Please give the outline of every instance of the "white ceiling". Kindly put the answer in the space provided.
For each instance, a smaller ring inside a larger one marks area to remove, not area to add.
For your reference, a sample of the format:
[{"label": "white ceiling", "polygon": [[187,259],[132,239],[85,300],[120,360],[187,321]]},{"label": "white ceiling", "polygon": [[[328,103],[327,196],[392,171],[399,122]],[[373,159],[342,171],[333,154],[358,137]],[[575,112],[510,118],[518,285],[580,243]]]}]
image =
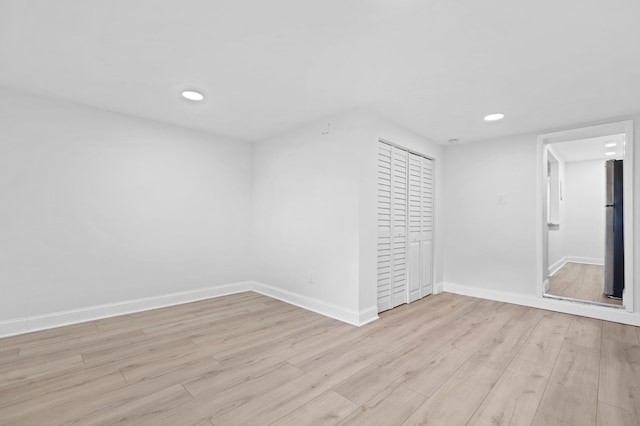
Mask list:
[{"label": "white ceiling", "polygon": [[[583,161],[601,159],[622,159],[624,155],[625,134],[618,134],[620,135],[604,136],[558,143],[552,144],[553,149],[563,161],[568,162]],[[615,147],[604,147],[609,143],[615,143]],[[607,152],[615,152],[615,155],[606,155]]]},{"label": "white ceiling", "polygon": [[[532,132],[640,112],[640,57],[638,53],[640,0],[540,0],[523,2],[510,0],[315,0],[3,0],[0,4],[0,85],[199,129],[252,142],[302,124],[356,107],[369,108],[441,144],[454,137],[464,142],[514,134]],[[198,88],[208,97],[202,104],[190,104],[178,95],[183,88]],[[483,115],[498,111],[507,114],[501,122],[484,123]]]}]

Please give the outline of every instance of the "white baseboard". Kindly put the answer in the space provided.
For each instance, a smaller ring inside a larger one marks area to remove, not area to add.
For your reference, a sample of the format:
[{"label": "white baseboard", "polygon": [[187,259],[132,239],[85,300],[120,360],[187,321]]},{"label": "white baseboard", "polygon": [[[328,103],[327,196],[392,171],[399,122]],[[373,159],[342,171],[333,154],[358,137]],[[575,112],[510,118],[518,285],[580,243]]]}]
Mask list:
[{"label": "white baseboard", "polygon": [[438,294],[443,292],[444,290],[444,282],[438,282],[440,283],[436,283],[433,290],[433,294]]},{"label": "white baseboard", "polygon": [[577,257],[579,256],[566,256],[567,262],[576,263],[588,264],[599,265],[604,265],[604,259],[602,258],[579,257]]},{"label": "white baseboard", "polygon": [[252,282],[248,281],[176,293],[120,302],[34,316],[8,320],[0,322],[0,337],[21,334],[94,320],[182,304],[251,290]]},{"label": "white baseboard", "polygon": [[361,326],[378,319],[377,310],[377,306],[373,306],[363,310],[358,311],[349,309],[314,298],[306,296],[263,283],[252,281],[252,290],[256,292],[314,312],[357,326]]},{"label": "white baseboard", "polygon": [[574,256],[565,256],[553,264],[549,266],[548,270],[549,276],[552,276],[567,263],[577,263],[597,265],[604,265],[604,259],[598,258],[594,258]]},{"label": "white baseboard", "polygon": [[69,325],[127,314],[177,305],[248,291],[253,291],[323,315],[357,326],[361,326],[378,319],[377,305],[357,312],[346,308],[275,287],[253,281],[246,281],[237,283],[157,296],[71,310],[22,318],[0,321],[0,337],[5,337]]},{"label": "white baseboard", "polygon": [[636,326],[640,326],[640,315],[628,312],[624,308],[620,308],[591,305],[582,302],[562,300],[508,292],[487,289],[452,283],[444,283],[444,291],[457,294],[515,304],[536,308],[582,316],[621,323]]},{"label": "white baseboard", "polygon": [[548,276],[552,276],[567,263],[567,259],[568,258],[564,257],[559,260],[553,264],[548,267]]}]

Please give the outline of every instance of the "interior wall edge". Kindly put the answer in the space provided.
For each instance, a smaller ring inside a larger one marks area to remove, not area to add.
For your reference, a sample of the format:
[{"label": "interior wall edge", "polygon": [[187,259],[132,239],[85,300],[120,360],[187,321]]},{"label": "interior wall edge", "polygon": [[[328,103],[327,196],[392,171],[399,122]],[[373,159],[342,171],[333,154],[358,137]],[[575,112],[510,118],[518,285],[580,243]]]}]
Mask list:
[{"label": "interior wall edge", "polygon": [[557,312],[564,313],[636,326],[640,326],[640,315],[632,313],[620,308],[606,307],[571,301],[554,299],[501,291],[485,289],[449,282],[444,282],[444,289],[445,292],[514,304]]},{"label": "interior wall edge", "polygon": [[256,281],[252,281],[252,290],[258,293],[319,314],[356,326],[362,326],[378,319],[377,305],[356,311],[318,299]]}]

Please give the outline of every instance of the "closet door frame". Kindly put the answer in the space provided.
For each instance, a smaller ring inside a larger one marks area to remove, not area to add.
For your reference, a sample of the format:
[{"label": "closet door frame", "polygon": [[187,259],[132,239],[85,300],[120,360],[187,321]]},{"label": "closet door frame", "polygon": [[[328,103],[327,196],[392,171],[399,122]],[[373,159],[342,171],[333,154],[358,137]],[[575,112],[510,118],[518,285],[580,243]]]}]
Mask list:
[{"label": "closet door frame", "polygon": [[[435,273],[434,263],[435,255],[436,225],[437,218],[436,215],[436,190],[435,186],[436,168],[437,167],[435,158],[392,142],[383,138],[378,138],[378,142],[403,150],[407,152],[407,171],[409,166],[409,154],[413,154],[431,161],[432,163],[432,224],[433,228],[432,233],[432,241],[430,257],[431,268],[430,275],[432,291],[435,289],[434,277]],[[410,303],[410,288],[409,277],[407,277],[406,284],[406,303]],[[407,236],[406,241],[407,259],[408,261],[409,240],[408,217],[407,220]]]}]

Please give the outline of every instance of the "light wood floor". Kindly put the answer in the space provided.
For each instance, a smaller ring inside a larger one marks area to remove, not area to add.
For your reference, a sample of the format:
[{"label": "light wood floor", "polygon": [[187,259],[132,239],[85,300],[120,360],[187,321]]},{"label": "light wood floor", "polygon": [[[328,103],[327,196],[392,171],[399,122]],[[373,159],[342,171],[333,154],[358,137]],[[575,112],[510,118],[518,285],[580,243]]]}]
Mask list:
[{"label": "light wood floor", "polygon": [[191,425],[417,425],[637,425],[640,414],[640,345],[638,329],[624,325],[444,293],[384,313],[379,320],[359,329],[251,292],[216,299],[24,335],[0,340],[0,424],[11,425],[104,424]]},{"label": "light wood floor", "polygon": [[549,277],[550,287],[548,294],[583,300],[592,301],[622,306],[622,301],[609,298],[603,294],[604,288],[604,266],[568,262],[553,275]]}]

